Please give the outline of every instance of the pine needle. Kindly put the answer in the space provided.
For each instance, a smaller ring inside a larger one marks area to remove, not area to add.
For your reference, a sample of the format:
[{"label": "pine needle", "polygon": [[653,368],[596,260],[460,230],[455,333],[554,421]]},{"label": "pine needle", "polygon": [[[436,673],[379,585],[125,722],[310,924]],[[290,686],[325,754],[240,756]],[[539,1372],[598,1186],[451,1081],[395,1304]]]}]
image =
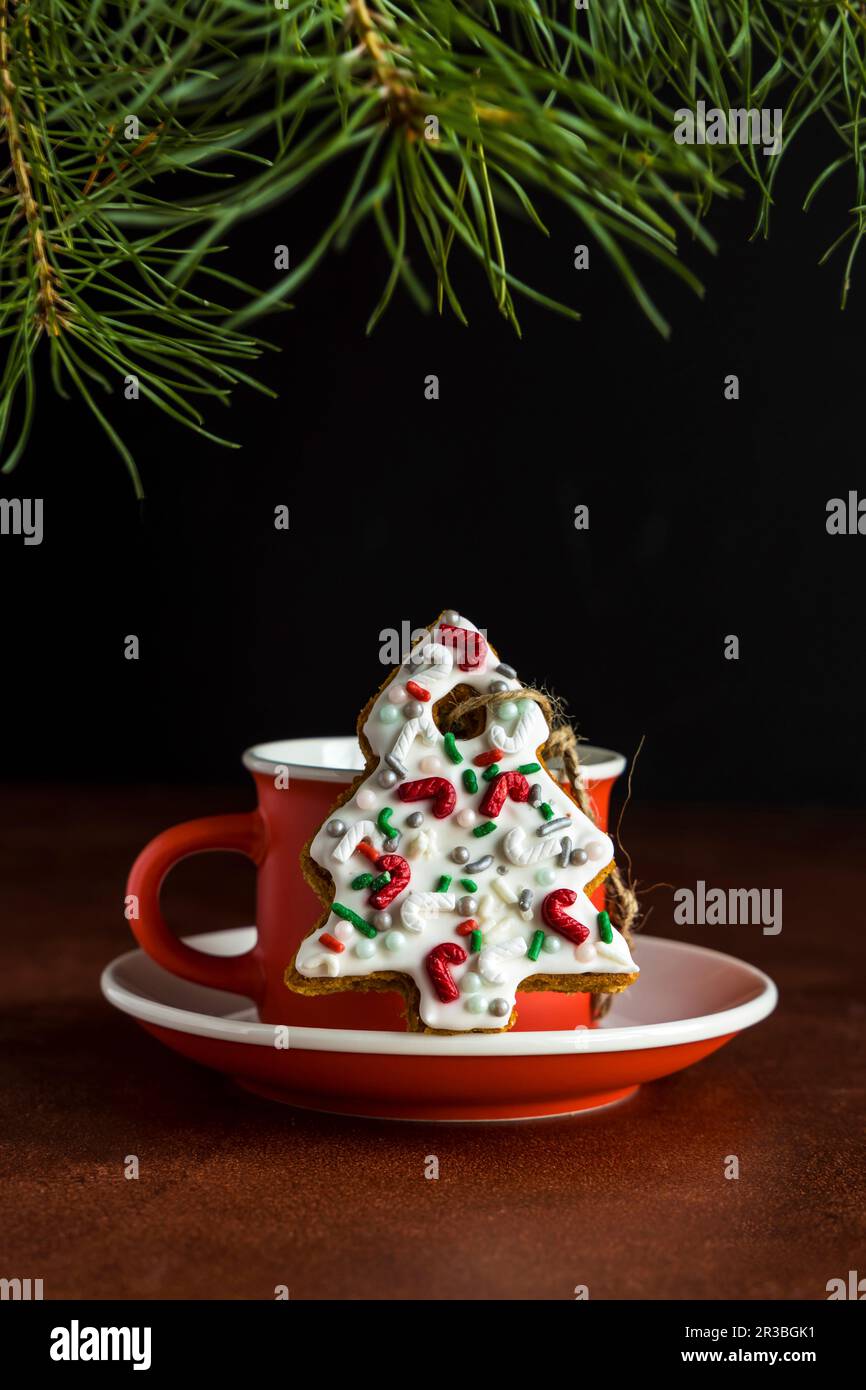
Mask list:
[{"label": "pine needle", "polygon": [[[139,473],[117,421],[131,392],[207,438],[206,408],[226,403],[265,345],[246,331],[250,322],[288,306],[331,248],[348,251],[359,227],[370,219],[380,238],[387,269],[367,320],[371,332],[399,292],[466,322],[460,298],[471,276],[486,278],[495,308],[519,332],[518,303],[523,298],[578,320],[578,304],[558,302],[509,260],[509,231],[518,218],[542,237],[541,280],[556,216],[608,256],[641,309],[662,334],[670,327],[643,283],[642,266],[660,264],[701,289],[682,256],[695,239],[715,250],[706,219],[714,200],[751,187],[757,204],[756,231],[766,236],[781,158],[747,145],[678,144],[673,137],[677,107],[778,108],[784,112],[784,153],[808,122],[821,122],[828,154],[805,199],[807,209],[835,176],[851,179],[850,222],[833,244],[844,247],[843,304],[866,229],[862,94],[866,77],[866,16],[854,0],[591,0],[583,10],[568,0],[141,0],[131,7],[81,0],[0,0],[0,135],[7,154],[0,178],[0,339],[0,438],[4,472],[22,459],[42,386],[81,396],[112,441],[140,492]],[[331,217],[308,245],[293,247],[291,269],[258,274],[258,288],[235,275],[230,246],[237,223],[304,196],[311,184],[325,180],[336,190]]]}]

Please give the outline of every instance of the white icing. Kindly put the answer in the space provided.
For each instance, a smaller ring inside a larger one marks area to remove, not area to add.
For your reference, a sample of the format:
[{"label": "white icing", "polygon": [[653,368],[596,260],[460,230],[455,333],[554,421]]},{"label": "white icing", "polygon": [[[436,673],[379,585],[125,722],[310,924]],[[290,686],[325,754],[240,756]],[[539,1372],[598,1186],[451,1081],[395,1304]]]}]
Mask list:
[{"label": "white icing", "polygon": [[526,955],[527,942],[521,935],[482,950],[479,955],[478,968],[483,978],[493,984],[502,984],[507,980],[509,963]]},{"label": "white icing", "polygon": [[606,962],[611,961],[628,968],[630,957],[627,945],[620,933],[614,931],[612,941],[608,943],[600,940],[595,943],[598,956],[604,958],[605,962],[604,969],[608,968]]},{"label": "white icing", "polygon": [[415,669],[416,677],[420,680],[425,679],[437,682],[444,680],[451,674],[453,667],[453,656],[451,650],[443,644],[437,643],[428,643],[421,647],[422,664]]},{"label": "white icing", "polygon": [[332,857],[339,863],[346,863],[355,852],[360,841],[366,837],[372,837],[372,842],[378,847],[379,839],[376,835],[376,827],[373,821],[362,819],[349,827],[345,833],[332,850]]},{"label": "white icing", "polygon": [[396,762],[405,765],[408,754],[416,739],[420,737],[428,747],[433,745],[437,740],[438,734],[434,723],[430,715],[425,713],[415,718],[408,720],[394,742],[390,751],[390,755]]},{"label": "white icing", "polygon": [[420,829],[411,833],[405,844],[405,857],[410,858],[431,859],[439,853],[438,841],[435,831],[431,830]]},{"label": "white icing", "polygon": [[400,910],[401,922],[406,929],[414,933],[421,933],[429,918],[438,917],[440,912],[453,912],[455,905],[455,896],[450,893],[416,892],[412,891],[403,901]]},{"label": "white icing", "polygon": [[[502,748],[501,771],[514,771],[520,763],[533,762],[549,731],[542,712],[534,701],[521,708],[509,734],[494,715],[478,738],[457,740],[463,762],[452,764],[432,718],[432,704],[459,684],[486,694],[492,679],[502,680],[519,702],[520,683],[495,672],[500,657],[490,648],[478,668],[461,672],[462,650],[437,640],[434,628],[412,650],[424,663],[405,662],[371,706],[363,730],[376,760],[357,791],[372,790],[380,807],[392,809],[391,824],[403,837],[392,850],[371,819],[361,817],[356,798],[328,816],[346,821],[347,832],[336,845],[324,825],[310,844],[313,859],[328,870],[334,882],[334,899],[375,926],[370,888],[359,892],[350,885],[361,873],[376,872],[373,864],[355,850],[366,837],[378,852],[402,855],[411,867],[411,880],[387,907],[393,922],[389,949],[384,945],[388,930],[378,931],[370,957],[359,957],[354,947],[368,939],[332,911],[325,925],[301,943],[295,962],[301,975],[363,977],[387,969],[407,974],[418,987],[421,1019],[430,1027],[458,1031],[505,1026],[521,981],[536,974],[637,973],[627,945],[615,928],[610,945],[599,941],[596,909],[583,890],[613,858],[613,846],[542,767],[526,777],[530,784],[539,783],[555,818],[568,817],[569,824],[545,837],[535,833],[546,823],[538,808],[506,798],[492,834],[476,838],[471,829],[485,824],[479,809],[490,785],[472,759],[494,747]],[[535,962],[526,955],[536,930],[552,935],[540,912],[549,891],[573,889],[578,897],[567,913],[588,928],[592,953],[566,940],[555,955],[543,949]],[[432,947],[447,941],[463,946],[467,961],[449,968],[456,986],[470,972],[482,975],[482,988],[445,1004],[439,1000],[424,963]],[[445,819],[434,818],[431,801],[401,802],[397,787],[427,776],[420,764],[433,748],[443,764],[438,775],[451,782],[457,795],[453,813]],[[457,936],[459,899],[471,893],[479,902],[473,916],[482,932],[482,952],[473,954],[469,936]],[[431,692],[422,715],[406,721],[402,701],[395,703],[394,691],[412,680]],[[581,865],[558,865],[564,836],[578,849],[597,841],[597,857]],[[392,789],[381,789],[376,778],[391,753],[407,770]],[[467,870],[450,858],[457,846],[468,848],[471,862],[491,853],[494,862],[484,871]],[[487,1002],[506,1000],[508,1014],[471,1013],[468,1000],[481,996]],[[321,931],[330,932],[347,945],[342,953],[322,949]],[[470,767],[477,773],[478,792],[467,792],[461,774]],[[400,725],[379,718],[384,707],[399,710]],[[524,888],[532,891],[532,907],[521,911],[517,902]],[[415,830],[407,826],[408,815],[421,810],[425,823]],[[549,885],[537,883],[536,873],[547,870],[556,875]],[[452,879],[446,892],[435,891],[443,874]],[[463,877],[478,884],[475,892],[461,884]],[[476,817],[471,825],[460,825],[459,817]],[[474,626],[461,616],[460,625],[476,633]],[[497,974],[495,982],[484,975],[484,966]]]},{"label": "white icing", "polygon": [[521,929],[521,922],[511,914],[506,913],[493,922],[484,932],[484,939],[486,943],[495,944],[513,936],[515,932]]},{"label": "white icing", "polygon": [[340,953],[328,950],[310,955],[306,965],[305,974],[313,974],[318,973],[333,977],[337,976],[340,972]]},{"label": "white icing", "polygon": [[493,887],[503,901],[510,904],[515,904],[518,900],[518,895],[508,883],[505,877],[497,874],[493,881]]},{"label": "white icing", "polygon": [[[536,864],[546,859],[559,855],[562,836],[552,835],[541,838],[528,838],[522,826],[515,826],[505,837],[503,848],[506,858],[513,864],[523,867]],[[564,828],[562,834],[568,833]]]},{"label": "white icing", "polygon": [[548,737],[548,727],[538,704],[534,701],[526,701],[526,708],[519,715],[512,734],[508,735],[502,725],[494,724],[488,730],[488,746],[501,749],[505,754],[511,755],[534,752]]},{"label": "white icing", "polygon": [[478,921],[483,925],[494,922],[504,915],[506,910],[501,901],[497,901],[493,894],[487,893],[480,898],[476,916]]}]

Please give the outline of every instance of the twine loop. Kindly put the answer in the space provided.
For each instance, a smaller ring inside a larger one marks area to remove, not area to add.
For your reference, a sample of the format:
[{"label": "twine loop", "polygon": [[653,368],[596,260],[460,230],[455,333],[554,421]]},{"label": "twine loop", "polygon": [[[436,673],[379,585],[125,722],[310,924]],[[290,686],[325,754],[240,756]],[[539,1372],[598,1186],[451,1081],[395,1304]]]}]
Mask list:
[{"label": "twine loop", "polygon": [[[445,721],[452,730],[469,716],[483,709],[495,713],[498,706],[515,698],[532,700],[539,705],[551,732],[540,753],[545,761],[560,760],[577,804],[590,821],[596,823],[595,810],[581,775],[579,753],[579,739],[573,727],[567,721],[561,701],[547,691],[526,686],[518,691],[506,691],[468,696],[454,704],[445,715]],[[629,940],[630,933],[638,929],[640,906],[637,895],[630,881],[626,882],[615,864],[605,884],[612,908],[610,915],[614,925]]]}]

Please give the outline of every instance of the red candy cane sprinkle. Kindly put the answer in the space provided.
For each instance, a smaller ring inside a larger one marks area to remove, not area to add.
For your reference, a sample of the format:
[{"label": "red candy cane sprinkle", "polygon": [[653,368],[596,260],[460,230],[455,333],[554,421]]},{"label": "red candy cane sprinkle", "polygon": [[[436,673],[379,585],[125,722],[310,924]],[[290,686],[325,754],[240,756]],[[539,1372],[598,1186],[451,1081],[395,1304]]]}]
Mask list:
[{"label": "red candy cane sprinkle", "polygon": [[425,702],[431,699],[430,691],[413,680],[406,681],[406,689],[415,699]]},{"label": "red candy cane sprinkle", "polygon": [[439,629],[443,643],[453,649],[458,657],[458,669],[465,672],[477,669],[483,663],[488,651],[487,643],[481,633],[464,628],[454,624],[441,623]]},{"label": "red candy cane sprinkle", "polygon": [[456,804],[456,792],[452,783],[443,777],[431,777],[402,783],[397,787],[397,794],[402,801],[433,800],[433,815],[438,819],[444,819],[452,813]]},{"label": "red candy cane sprinkle", "polygon": [[446,941],[439,944],[430,951],[425,960],[425,966],[438,999],[443,1003],[453,1002],[459,998],[459,990],[451,975],[449,967],[464,963],[467,958],[467,951],[458,943]]},{"label": "red candy cane sprinkle", "polygon": [[464,937],[471,936],[472,932],[477,929],[478,925],[476,919],[468,919],[458,925],[456,929],[457,934]]},{"label": "red candy cane sprinkle", "polygon": [[479,814],[486,818],[494,818],[500,814],[507,797],[516,802],[528,802],[530,791],[529,783],[524,775],[516,771],[507,771],[499,774],[491,784],[479,808]]},{"label": "red candy cane sprinkle", "polygon": [[382,870],[390,873],[391,879],[380,888],[372,892],[369,901],[370,906],[378,910],[383,910],[408,886],[411,876],[411,871],[407,862],[402,856],[395,854],[384,854],[378,861],[378,867]]},{"label": "red candy cane sprinkle", "polygon": [[588,928],[567,913],[566,909],[574,904],[577,899],[577,893],[570,889],[557,889],[546,895],[542,903],[541,912],[544,921],[553,931],[578,945],[585,941],[590,935]]},{"label": "red candy cane sprinkle", "polygon": [[322,945],[335,952],[343,952],[345,949],[345,945],[328,932],[323,932],[319,940]]},{"label": "red candy cane sprinkle", "polygon": [[502,749],[494,748],[488,752],[477,755],[473,759],[474,765],[481,767],[488,767],[506,756]]}]

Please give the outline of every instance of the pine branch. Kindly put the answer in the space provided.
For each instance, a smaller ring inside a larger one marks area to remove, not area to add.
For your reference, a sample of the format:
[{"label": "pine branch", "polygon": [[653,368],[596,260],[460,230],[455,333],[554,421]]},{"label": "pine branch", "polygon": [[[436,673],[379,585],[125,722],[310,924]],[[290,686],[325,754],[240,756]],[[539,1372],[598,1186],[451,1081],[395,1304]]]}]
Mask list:
[{"label": "pine branch", "polygon": [[[331,249],[346,250],[362,223],[373,222],[389,269],[367,325],[371,331],[399,289],[466,322],[461,293],[474,268],[487,279],[496,310],[519,332],[518,302],[526,298],[576,320],[579,310],[517,276],[509,258],[509,227],[520,218],[546,237],[552,217],[607,254],[649,319],[665,334],[669,325],[641,279],[642,264],[660,264],[701,292],[681,250],[694,239],[715,250],[707,222],[714,199],[752,188],[757,196],[756,234],[767,235],[779,172],[801,128],[818,119],[826,133],[827,162],[807,192],[807,209],[838,174],[853,176],[850,223],[827,253],[844,247],[843,305],[866,226],[862,99],[866,74],[866,12],[858,0],[590,0],[586,11],[565,0],[144,0],[124,9],[100,0],[0,0],[0,119],[9,162],[0,189],[6,221],[0,241],[0,334],[7,345],[0,397],[0,438],[10,435],[3,468],[14,467],[26,444],[36,398],[37,365],[46,354],[56,388],[80,392],[122,454],[140,491],[136,466],[96,394],[121,395],[132,378],[158,408],[210,439],[201,406],[225,402],[263,346],[246,325],[286,306]],[[331,220],[269,289],[257,291],[231,274],[230,241],[238,222],[299,197],[318,179],[337,194]],[[678,144],[673,137],[676,108],[694,109],[699,101],[720,109],[782,107],[785,152],[768,160],[751,145]]]},{"label": "pine branch", "polygon": [[[170,415],[209,439],[198,399],[227,403],[232,386],[250,379],[238,364],[257,356],[261,347],[254,339],[225,329],[226,310],[196,290],[174,287],[169,275],[183,249],[182,237],[197,215],[149,192],[187,147],[195,132],[171,131],[159,103],[153,102],[134,118],[146,132],[140,140],[122,140],[115,105],[111,123],[94,116],[102,108],[95,94],[106,73],[127,83],[130,70],[114,31],[100,22],[98,5],[50,4],[37,14],[18,0],[0,0],[0,114],[10,162],[1,197],[7,220],[0,248],[0,332],[7,342],[0,403],[0,440],[17,426],[4,458],[5,473],[15,467],[23,452],[33,419],[37,349],[47,338],[52,381],[62,395],[73,389],[83,398],[124,459],[139,495],[143,490],[133,457],[97,400],[96,391],[139,393]],[[161,208],[160,227],[128,236],[116,215]],[[218,275],[212,263],[201,266],[200,287]],[[245,299],[252,288],[235,282]]]},{"label": "pine branch", "polygon": [[[16,110],[17,91],[12,78],[8,15],[10,0],[0,0],[0,111],[6,131],[12,173],[18,202],[26,222],[29,253],[35,284],[35,301],[33,307],[33,319],[37,335],[45,330],[57,336],[66,321],[65,314],[69,307],[58,294],[58,275],[50,260],[43,215],[34,196],[29,162],[25,152],[25,140]],[[25,116],[23,128],[36,146]]]}]

